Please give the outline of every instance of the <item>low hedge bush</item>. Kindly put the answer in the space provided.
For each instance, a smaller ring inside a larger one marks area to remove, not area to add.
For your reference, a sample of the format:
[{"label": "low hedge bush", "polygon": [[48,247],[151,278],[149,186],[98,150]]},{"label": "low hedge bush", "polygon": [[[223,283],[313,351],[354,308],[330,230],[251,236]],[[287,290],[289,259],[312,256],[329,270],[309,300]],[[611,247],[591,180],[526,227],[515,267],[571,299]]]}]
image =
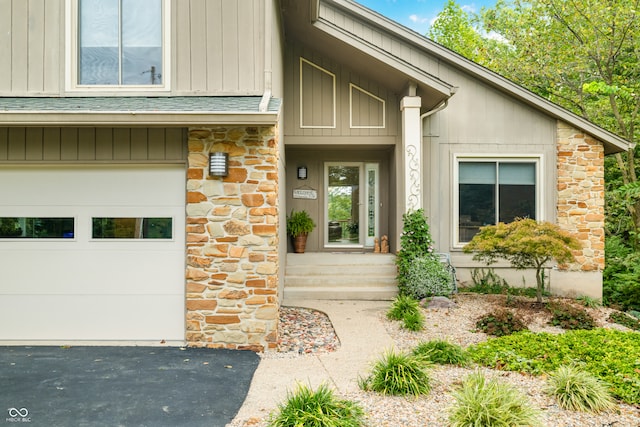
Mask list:
[{"label": "low hedge bush", "polygon": [[583,370],[608,383],[615,397],[629,404],[640,404],[640,334],[633,332],[625,332],[608,329],[597,328],[592,330],[574,330],[559,334],[520,332],[471,346],[467,350],[472,360],[483,365],[498,369],[522,372],[538,375],[551,372],[563,365],[580,364]]}]

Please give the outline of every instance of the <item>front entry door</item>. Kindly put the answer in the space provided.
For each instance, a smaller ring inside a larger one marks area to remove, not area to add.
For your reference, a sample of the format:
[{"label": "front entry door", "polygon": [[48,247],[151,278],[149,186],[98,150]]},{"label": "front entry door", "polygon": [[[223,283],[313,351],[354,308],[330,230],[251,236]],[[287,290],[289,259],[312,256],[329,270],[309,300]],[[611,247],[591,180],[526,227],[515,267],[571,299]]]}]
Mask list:
[{"label": "front entry door", "polygon": [[378,232],[379,216],[378,212],[379,200],[378,182],[379,168],[377,163],[345,162],[327,162],[325,166],[325,228],[325,246],[340,248],[361,248],[374,246],[374,239]]}]

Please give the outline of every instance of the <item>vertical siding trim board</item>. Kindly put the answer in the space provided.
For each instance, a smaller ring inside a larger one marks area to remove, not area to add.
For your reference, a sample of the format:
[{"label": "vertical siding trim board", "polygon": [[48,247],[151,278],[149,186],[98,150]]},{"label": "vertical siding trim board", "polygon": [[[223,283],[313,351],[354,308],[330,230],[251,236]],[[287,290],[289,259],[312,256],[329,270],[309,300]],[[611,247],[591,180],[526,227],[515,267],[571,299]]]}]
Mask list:
[{"label": "vertical siding trim board", "polygon": [[[278,167],[279,163],[279,144],[275,127],[231,127],[193,128],[189,130],[188,144],[187,199],[186,340],[190,346],[261,351],[275,350],[277,346],[279,243]],[[229,156],[229,175],[224,178],[213,178],[208,176],[208,156],[210,152],[226,152]]]},{"label": "vertical siding trim board", "polygon": [[[384,129],[386,126],[386,101],[379,97],[352,83],[349,83],[349,102],[350,124],[350,128],[354,129]],[[382,114],[381,123],[377,124],[357,125],[354,124],[354,113],[358,113],[358,115],[366,117],[369,122],[373,122],[373,120],[378,118],[377,115],[376,108],[371,106],[368,109],[365,113],[362,112],[360,107],[365,103],[362,102],[358,103],[358,111],[354,112],[354,91],[357,91],[370,98],[369,101],[370,105],[377,101],[381,105],[380,109]]]},{"label": "vertical siding trim board", "polygon": [[558,224],[581,242],[582,249],[574,252],[576,262],[560,268],[564,270],[589,272],[594,271],[600,272],[604,270],[605,261],[604,234],[604,194],[605,190],[604,175],[604,146],[601,142],[559,120],[557,128],[557,218]]},{"label": "vertical siding trim board", "polygon": [[[300,128],[331,129],[336,129],[337,104],[336,75],[322,67],[300,56],[299,74],[300,86]],[[305,82],[304,75],[304,68],[305,64],[327,75],[331,78],[331,83],[330,93],[326,93],[326,89],[322,83],[317,84],[309,75],[310,82]],[[328,124],[316,124],[315,120],[319,120],[322,122],[325,117],[324,113],[326,108],[330,108],[329,116],[331,122]],[[305,124],[305,115],[310,115],[313,123]],[[329,106],[325,105],[324,100],[326,96],[330,96]],[[305,93],[309,99],[305,100]],[[305,112],[305,108],[312,111]]]}]

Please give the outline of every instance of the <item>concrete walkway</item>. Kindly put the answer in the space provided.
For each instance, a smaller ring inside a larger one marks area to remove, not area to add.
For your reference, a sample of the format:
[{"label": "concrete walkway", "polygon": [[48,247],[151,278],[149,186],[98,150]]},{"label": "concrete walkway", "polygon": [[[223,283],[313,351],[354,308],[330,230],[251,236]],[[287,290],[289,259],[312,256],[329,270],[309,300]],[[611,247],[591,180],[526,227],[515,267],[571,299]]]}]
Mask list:
[{"label": "concrete walkway", "polygon": [[310,308],[326,313],[331,321],[341,343],[340,347],[336,352],[304,355],[293,358],[267,358],[261,360],[252,380],[248,395],[235,420],[247,420],[253,418],[262,418],[267,415],[285,400],[288,391],[294,391],[298,382],[315,388],[322,383],[327,383],[341,393],[358,390],[358,376],[367,376],[371,365],[385,350],[393,347],[393,341],[380,321],[380,313],[385,313],[390,303],[386,301],[343,301],[321,300],[284,300],[283,306]]}]

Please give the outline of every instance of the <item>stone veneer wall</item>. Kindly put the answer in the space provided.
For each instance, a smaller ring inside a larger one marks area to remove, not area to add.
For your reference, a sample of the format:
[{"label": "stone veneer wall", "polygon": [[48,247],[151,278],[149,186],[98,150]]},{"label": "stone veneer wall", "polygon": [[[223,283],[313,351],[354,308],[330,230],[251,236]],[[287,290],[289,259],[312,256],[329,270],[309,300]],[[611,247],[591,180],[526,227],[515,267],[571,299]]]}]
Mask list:
[{"label": "stone veneer wall", "polygon": [[[186,338],[189,345],[194,346],[262,351],[275,349],[277,344],[278,302],[278,143],[275,127],[217,127],[190,129],[188,145],[187,209]],[[229,153],[229,177],[215,178],[208,176],[208,153],[220,151]]]},{"label": "stone veneer wall", "polygon": [[604,222],[605,218],[604,209],[604,193],[605,189],[604,176],[604,147],[601,142],[577,130],[562,122],[558,122],[557,133],[557,168],[558,174],[557,189],[558,193],[557,208],[557,221],[562,228],[568,231],[582,243],[583,249],[574,252],[576,262],[569,266],[564,266],[565,269],[577,271],[603,271],[605,263]]}]

